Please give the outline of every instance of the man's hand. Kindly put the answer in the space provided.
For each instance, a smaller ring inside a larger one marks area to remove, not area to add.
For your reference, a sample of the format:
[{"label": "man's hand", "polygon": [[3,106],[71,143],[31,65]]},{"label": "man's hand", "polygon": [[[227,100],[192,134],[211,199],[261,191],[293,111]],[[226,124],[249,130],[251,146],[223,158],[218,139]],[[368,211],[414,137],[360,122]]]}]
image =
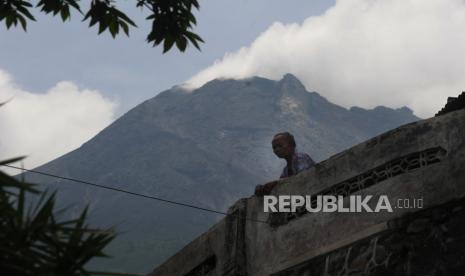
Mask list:
[{"label": "man's hand", "polygon": [[278,181],[272,181],[262,185],[257,185],[255,189],[255,195],[258,196],[269,195],[274,187],[277,185]]}]

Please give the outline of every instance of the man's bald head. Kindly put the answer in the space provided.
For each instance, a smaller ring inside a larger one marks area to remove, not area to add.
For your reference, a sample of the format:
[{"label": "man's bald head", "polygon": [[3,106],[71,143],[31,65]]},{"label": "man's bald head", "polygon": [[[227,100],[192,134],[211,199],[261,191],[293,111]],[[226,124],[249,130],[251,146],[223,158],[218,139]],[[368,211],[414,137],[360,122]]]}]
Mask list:
[{"label": "man's bald head", "polygon": [[279,136],[285,137],[285,138],[289,143],[289,144],[295,148],[296,147],[296,143],[293,135],[288,132],[280,132],[282,133],[278,133],[274,135],[273,139],[277,138]]},{"label": "man's bald head", "polygon": [[295,151],[296,144],[293,135],[288,132],[284,132],[274,135],[272,142],[273,153],[280,158],[289,159],[290,159],[294,153]]}]

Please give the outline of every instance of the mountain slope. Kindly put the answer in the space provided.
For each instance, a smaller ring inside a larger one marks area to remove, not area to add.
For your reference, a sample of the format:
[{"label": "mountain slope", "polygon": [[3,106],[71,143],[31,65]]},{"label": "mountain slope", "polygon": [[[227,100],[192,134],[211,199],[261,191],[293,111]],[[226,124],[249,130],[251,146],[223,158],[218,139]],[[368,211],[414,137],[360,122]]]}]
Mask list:
[{"label": "mountain slope", "polygon": [[[283,163],[273,155],[270,144],[273,134],[289,130],[296,138],[299,149],[309,153],[315,160],[319,161],[382,132],[417,119],[408,108],[394,109],[380,107],[370,110],[355,107],[348,110],[331,103],[315,92],[308,92],[298,79],[288,73],[279,82],[256,77],[244,80],[214,80],[191,92],[176,88],[161,93],[131,110],[78,149],[42,166],[38,170],[99,183],[140,193],[224,211],[239,198],[251,195],[256,185],[278,177]],[[87,203],[91,206],[92,222],[99,225],[116,225],[121,234],[110,247],[110,252],[115,258],[93,264],[108,269],[141,273],[145,273],[209,227],[220,216],[146,199],[28,174],[28,180],[47,184],[58,189],[60,202],[64,205],[74,204],[73,213]]]}]

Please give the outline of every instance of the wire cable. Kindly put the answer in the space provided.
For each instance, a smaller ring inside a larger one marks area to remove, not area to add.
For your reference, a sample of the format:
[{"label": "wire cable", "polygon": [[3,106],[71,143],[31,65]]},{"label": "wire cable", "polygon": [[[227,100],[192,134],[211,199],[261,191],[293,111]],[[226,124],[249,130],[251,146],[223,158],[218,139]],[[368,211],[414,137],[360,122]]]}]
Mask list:
[{"label": "wire cable", "polygon": [[[120,192],[132,195],[159,201],[171,204],[190,208],[208,212],[219,214],[227,216],[228,213],[221,211],[216,210],[202,207],[194,205],[176,201],[165,199],[158,197],[147,195],[137,193],[122,189],[112,187],[98,184],[87,181],[77,179],[68,177],[65,177],[53,174],[38,171],[24,168],[11,165],[3,164],[3,166],[28,172],[42,175],[55,178],[66,180],[87,185],[104,189]],[[257,220],[248,218],[244,218],[247,220],[267,224],[266,221]]]}]

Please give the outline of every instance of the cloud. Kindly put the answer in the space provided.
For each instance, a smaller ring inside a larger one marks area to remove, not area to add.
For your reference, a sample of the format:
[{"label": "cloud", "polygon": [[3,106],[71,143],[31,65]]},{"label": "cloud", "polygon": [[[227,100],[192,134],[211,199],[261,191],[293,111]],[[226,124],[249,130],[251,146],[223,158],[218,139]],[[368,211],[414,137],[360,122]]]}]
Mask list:
[{"label": "cloud", "polygon": [[346,107],[359,106],[370,108],[379,105],[394,107],[409,106],[421,117],[430,117],[445,104],[447,96],[457,96],[465,87],[465,4],[463,0],[340,0],[322,15],[308,18],[301,24],[288,24],[274,23],[249,46],[228,54],[187,81],[187,88],[195,88],[214,78],[244,78],[256,75],[279,80],[285,73],[291,73],[297,76],[309,90],[317,91],[326,97],[331,101]]},{"label": "cloud", "polygon": [[116,107],[115,103],[105,98],[97,91],[84,89],[80,90],[73,82],[63,81],[58,83],[48,91],[44,93],[32,93],[24,90],[14,83],[13,79],[7,72],[0,70],[0,103],[9,100],[6,104],[0,107],[0,160],[14,157],[28,155],[24,162],[26,167],[32,168],[45,163],[81,146],[84,142],[88,140],[113,121]]}]

